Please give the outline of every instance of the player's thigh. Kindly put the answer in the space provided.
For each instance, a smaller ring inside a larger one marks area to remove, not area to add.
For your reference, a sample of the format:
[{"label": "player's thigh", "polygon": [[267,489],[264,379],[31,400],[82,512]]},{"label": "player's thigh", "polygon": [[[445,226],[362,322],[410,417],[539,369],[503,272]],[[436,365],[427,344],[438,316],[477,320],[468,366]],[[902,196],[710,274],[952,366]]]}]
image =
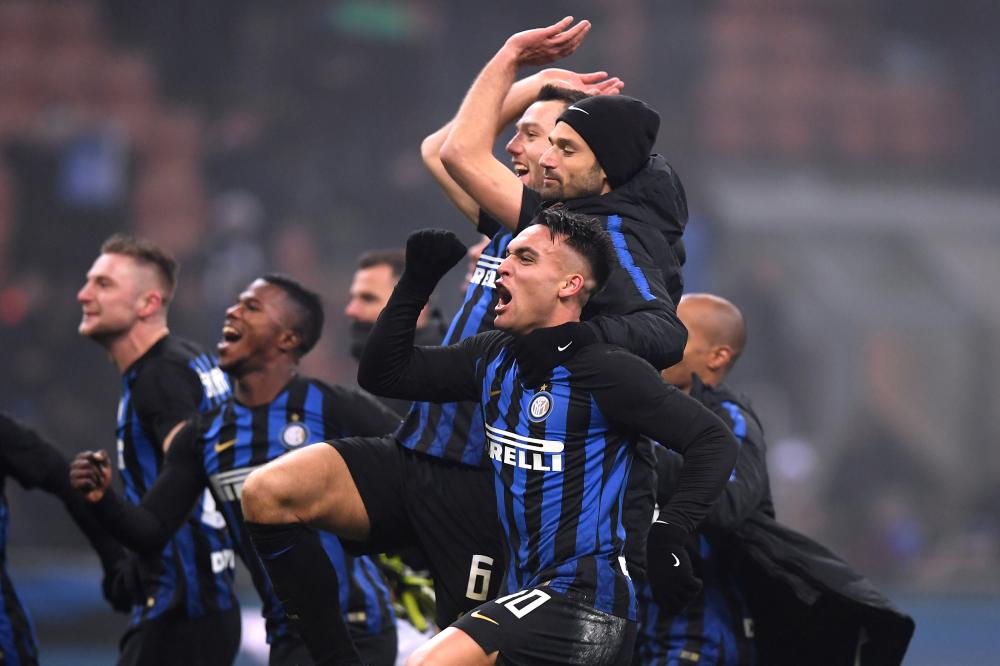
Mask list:
[{"label": "player's thigh", "polygon": [[491,666],[496,663],[497,653],[488,654],[484,652],[480,645],[462,630],[452,627],[447,627],[412,653],[406,662],[406,666]]},{"label": "player's thigh", "polygon": [[461,615],[496,595],[504,569],[504,552],[501,527],[497,518],[492,471],[445,462],[410,451],[407,455],[406,506],[418,540],[429,561],[435,583],[436,599],[436,619],[439,626],[447,626]]},{"label": "player's thigh", "polygon": [[246,518],[254,522],[274,524],[278,523],[303,522],[351,539],[363,539],[367,536],[368,522],[364,507],[350,473],[340,453],[328,444],[322,442],[307,446],[279,457],[256,470],[248,477],[242,491],[243,508]]}]

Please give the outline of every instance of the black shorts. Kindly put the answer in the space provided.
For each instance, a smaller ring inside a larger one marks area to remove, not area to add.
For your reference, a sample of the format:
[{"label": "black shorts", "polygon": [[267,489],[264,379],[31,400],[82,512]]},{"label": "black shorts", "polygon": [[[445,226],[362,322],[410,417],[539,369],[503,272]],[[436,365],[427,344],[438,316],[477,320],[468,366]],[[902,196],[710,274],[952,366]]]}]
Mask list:
[{"label": "black shorts", "polygon": [[[369,634],[350,630],[351,637],[363,663],[369,666],[395,666],[398,642],[394,623],[378,634]],[[315,664],[305,644],[296,633],[292,632],[276,638],[271,642],[268,666],[305,666]]]},{"label": "black shorts", "polygon": [[451,625],[467,633],[488,655],[498,651],[497,664],[526,665],[553,665],[622,666],[630,664],[636,635],[636,622],[604,613],[581,601],[582,597],[570,592],[564,594],[539,585],[483,604]]},{"label": "black shorts", "polygon": [[369,538],[363,545],[344,541],[345,548],[357,553],[391,552],[414,546],[420,547],[427,558],[435,584],[437,625],[446,627],[461,615],[496,595],[504,570],[502,529],[498,521],[492,470],[459,464],[411,451],[391,437],[379,438],[348,438],[329,442],[342,456],[358,489],[368,515],[371,528]]},{"label": "black shorts", "polygon": [[118,666],[172,666],[178,664],[197,666],[217,666],[221,664],[231,664],[235,659],[240,645],[241,621],[239,607],[213,613],[194,619],[178,614],[170,614],[144,621],[130,628],[121,639]]}]

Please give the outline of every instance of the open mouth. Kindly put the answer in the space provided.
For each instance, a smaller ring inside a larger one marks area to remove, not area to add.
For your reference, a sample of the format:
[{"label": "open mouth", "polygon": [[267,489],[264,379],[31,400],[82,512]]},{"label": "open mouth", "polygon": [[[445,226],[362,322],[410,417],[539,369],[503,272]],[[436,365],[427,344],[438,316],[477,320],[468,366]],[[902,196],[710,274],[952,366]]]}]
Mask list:
[{"label": "open mouth", "polygon": [[513,166],[514,173],[519,177],[523,176],[528,174],[529,170],[527,166],[518,163],[514,163]]},{"label": "open mouth", "polygon": [[227,345],[236,342],[242,338],[242,333],[236,328],[229,324],[225,324],[222,329],[222,339],[219,345]]},{"label": "open mouth", "polygon": [[496,313],[502,312],[510,303],[512,299],[512,296],[509,290],[499,280],[495,282],[495,287],[498,297],[498,301],[494,309]]}]

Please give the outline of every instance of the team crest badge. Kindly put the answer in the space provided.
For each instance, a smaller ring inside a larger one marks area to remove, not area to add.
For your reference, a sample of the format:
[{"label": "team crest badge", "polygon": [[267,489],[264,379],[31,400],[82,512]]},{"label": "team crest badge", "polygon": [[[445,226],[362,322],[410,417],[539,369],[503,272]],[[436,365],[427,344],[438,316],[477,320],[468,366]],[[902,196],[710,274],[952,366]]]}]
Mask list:
[{"label": "team crest badge", "polygon": [[534,422],[539,422],[545,419],[551,411],[553,402],[552,396],[548,391],[542,390],[533,397],[529,406],[529,419]]},{"label": "team crest badge", "polygon": [[283,445],[286,449],[295,449],[306,443],[309,439],[310,433],[308,428],[305,424],[298,420],[298,414],[292,416],[292,421],[287,424],[281,431],[280,438]]}]

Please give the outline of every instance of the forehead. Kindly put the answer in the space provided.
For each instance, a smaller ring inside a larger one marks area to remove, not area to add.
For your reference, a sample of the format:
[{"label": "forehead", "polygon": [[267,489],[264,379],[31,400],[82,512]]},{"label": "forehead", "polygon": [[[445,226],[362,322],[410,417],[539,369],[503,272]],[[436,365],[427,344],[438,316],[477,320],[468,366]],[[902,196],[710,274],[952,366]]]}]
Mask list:
[{"label": "forehead", "polygon": [[693,335],[701,337],[705,336],[705,330],[708,323],[707,319],[711,317],[712,309],[710,305],[700,299],[686,297],[681,299],[676,309],[678,317],[689,331],[689,335]]},{"label": "forehead", "polygon": [[102,253],[94,262],[87,274],[89,277],[106,276],[118,279],[123,279],[134,278],[136,273],[144,267],[130,256],[120,254],[106,253]]},{"label": "forehead", "polygon": [[355,273],[353,278],[352,289],[359,290],[383,291],[387,293],[391,292],[396,280],[393,274],[391,266],[384,264],[379,264],[370,267],[358,269]]},{"label": "forehead", "polygon": [[553,239],[549,228],[539,224],[534,224],[527,227],[511,240],[508,246],[508,250],[511,254],[519,250],[530,249],[538,253],[549,253],[555,251],[561,243],[558,243],[558,237]]},{"label": "forehead", "polygon": [[281,288],[262,279],[256,279],[249,285],[244,290],[240,295],[241,300],[253,298],[265,304],[276,305],[283,305],[287,299],[287,295]]},{"label": "forehead", "polygon": [[580,148],[590,149],[588,145],[575,129],[565,122],[558,122],[550,133],[549,138],[552,143],[559,141],[570,143]]},{"label": "forehead", "polygon": [[528,124],[533,124],[538,126],[545,132],[550,132],[556,124],[556,120],[566,107],[566,104],[560,101],[552,100],[535,102],[527,108],[517,123],[519,127]]}]

